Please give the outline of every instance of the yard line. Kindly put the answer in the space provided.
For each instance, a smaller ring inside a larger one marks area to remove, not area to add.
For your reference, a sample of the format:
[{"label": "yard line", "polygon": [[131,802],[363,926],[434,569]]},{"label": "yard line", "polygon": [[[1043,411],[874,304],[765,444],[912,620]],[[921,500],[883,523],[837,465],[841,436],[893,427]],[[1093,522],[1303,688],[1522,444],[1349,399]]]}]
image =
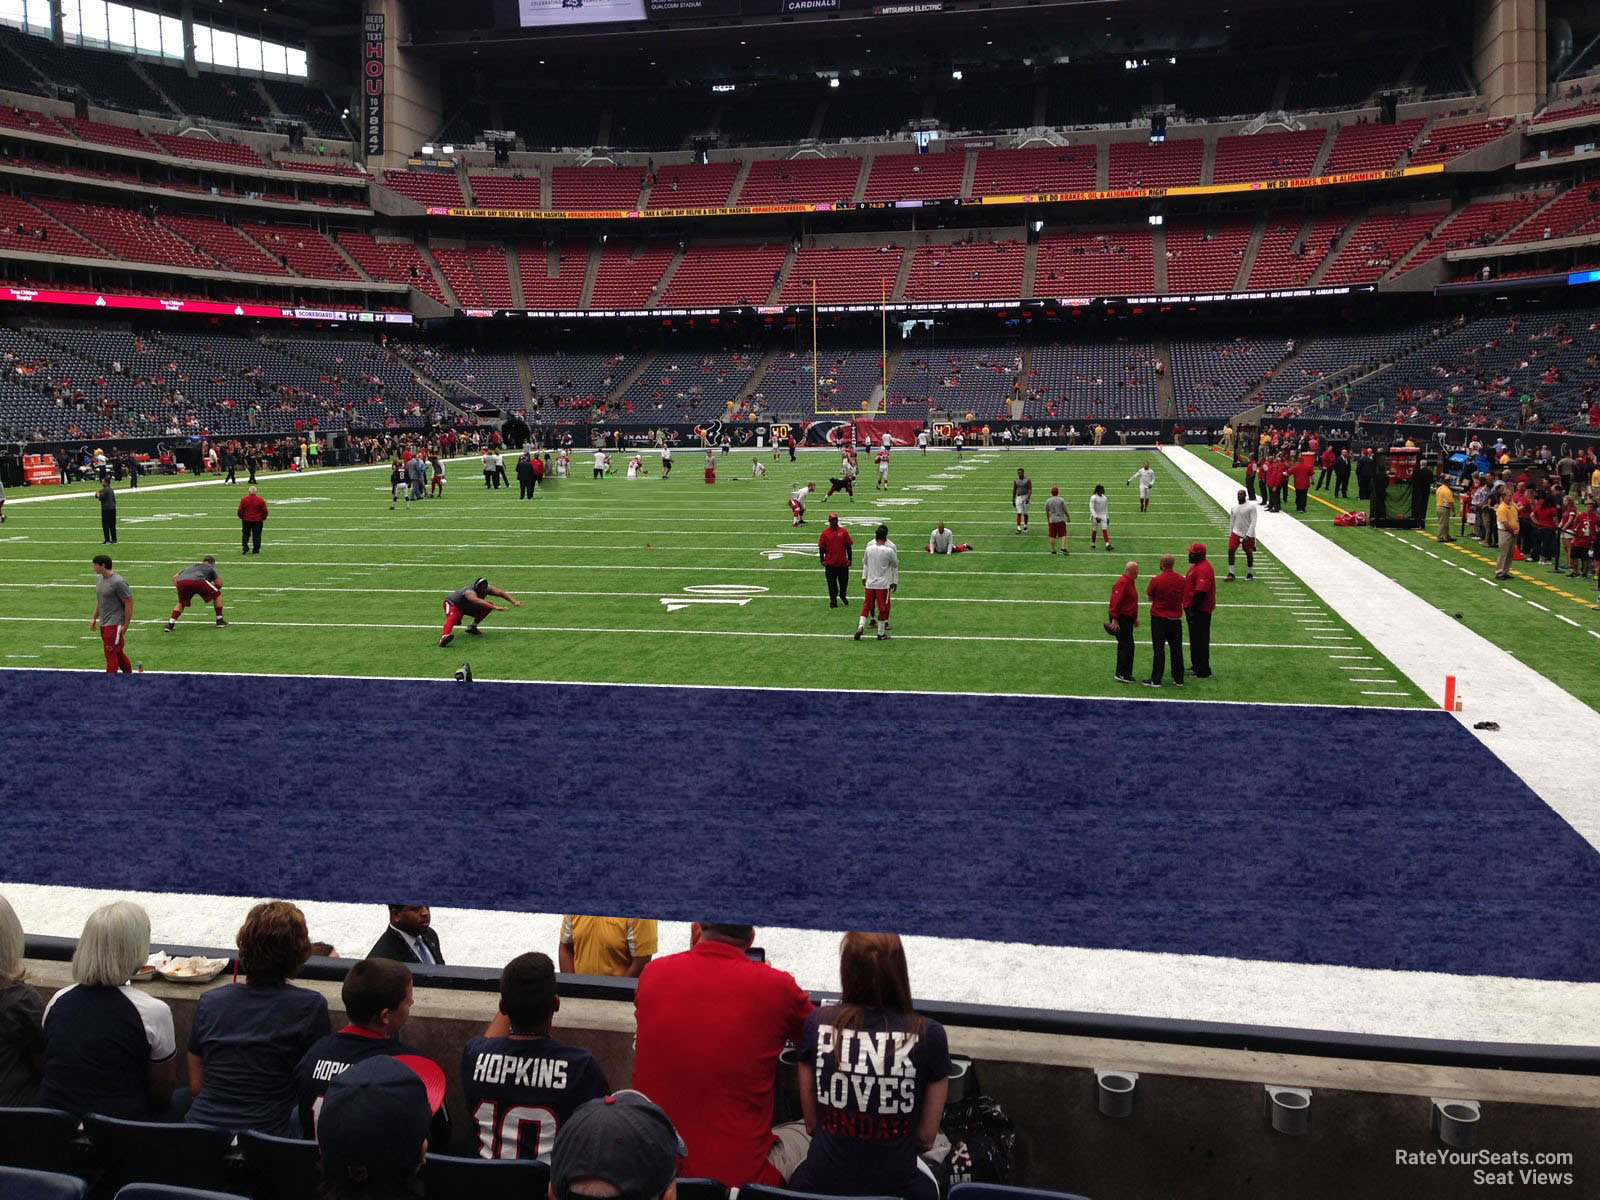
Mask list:
[{"label": "yard line", "polygon": [[[496,626],[490,634],[524,634],[561,633],[776,638],[849,640],[853,631],[848,629],[835,633],[792,631],[655,629],[623,627],[613,628],[593,626],[519,626],[507,624]],[[987,635],[931,635],[895,634],[892,641],[993,642],[1063,645],[1107,645],[1106,638],[1055,638]],[[312,629],[373,629],[438,631],[440,622],[425,623],[244,621],[230,623],[240,629],[255,626]],[[1213,647],[1267,650],[1320,650],[1318,646],[1278,643],[1239,643],[1213,642]],[[0,621],[17,622],[77,623],[81,619],[74,617],[34,617],[0,616]],[[136,620],[134,625],[151,627],[164,625],[165,617]]]},{"label": "yard line", "polygon": [[1390,678],[1364,678],[1359,680],[1349,680],[1348,682],[1359,684],[1365,684],[1369,683],[1376,684],[1394,684],[1400,681]]},{"label": "yard line", "polygon": [[1532,600],[1525,601],[1531,606],[1542,611],[1549,613],[1551,610],[1545,606]]},{"label": "yard line", "polygon": [[1328,656],[1333,659],[1365,659],[1370,660],[1373,656],[1362,654],[1335,654]]},{"label": "yard line", "polygon": [[[1048,599],[1029,597],[1003,597],[987,598],[971,597],[903,596],[897,593],[895,603],[944,602],[955,603],[1016,604],[1104,607],[1106,601],[1099,599]],[[571,597],[661,597],[661,590],[631,591],[518,590],[518,596]],[[240,593],[327,593],[331,588],[306,586],[256,587],[229,585],[223,589],[226,597]],[[88,585],[76,583],[0,583],[0,590],[24,592],[41,589],[85,590]],[[441,595],[440,588],[381,588],[351,585],[348,589],[366,594]],[[825,597],[820,593],[791,594],[767,592],[760,596],[761,600],[786,600],[816,603]],[[1271,605],[1238,604],[1227,606],[1231,609],[1244,608],[1271,609]]]},{"label": "yard line", "polygon": [[1580,627],[1578,622],[1562,614],[1555,614],[1559,620],[1575,627]]},{"label": "yard line", "polygon": [[1410,693],[1403,691],[1384,691],[1378,690],[1376,691],[1364,691],[1360,694],[1366,695],[1385,696],[1408,696]]}]

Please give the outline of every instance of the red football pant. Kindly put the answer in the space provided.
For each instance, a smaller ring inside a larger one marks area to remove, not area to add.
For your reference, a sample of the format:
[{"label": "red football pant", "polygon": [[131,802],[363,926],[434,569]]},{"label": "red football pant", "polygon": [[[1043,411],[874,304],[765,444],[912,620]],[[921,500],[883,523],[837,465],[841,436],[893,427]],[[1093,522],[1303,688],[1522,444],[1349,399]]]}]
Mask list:
[{"label": "red football pant", "polygon": [[867,588],[865,592],[865,597],[861,613],[861,618],[871,618],[875,605],[877,610],[877,620],[887,622],[890,614],[890,593],[888,589],[877,589]]},{"label": "red football pant", "polygon": [[105,656],[107,673],[133,673],[132,664],[125,652],[124,646],[126,625],[100,626],[100,632]]}]

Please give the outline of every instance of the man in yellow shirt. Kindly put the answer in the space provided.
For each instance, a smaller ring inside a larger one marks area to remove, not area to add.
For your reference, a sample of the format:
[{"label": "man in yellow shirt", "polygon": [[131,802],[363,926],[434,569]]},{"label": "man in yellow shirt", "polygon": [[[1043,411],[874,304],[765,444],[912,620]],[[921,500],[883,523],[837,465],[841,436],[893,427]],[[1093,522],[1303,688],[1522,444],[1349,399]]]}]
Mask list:
[{"label": "man in yellow shirt", "polygon": [[1511,502],[1511,492],[1509,485],[1502,493],[1502,498],[1496,509],[1496,517],[1499,533],[1499,550],[1495,578],[1503,580],[1511,578],[1511,565],[1515,551],[1520,523],[1517,507]]},{"label": "man in yellow shirt", "polygon": [[1441,480],[1435,494],[1435,503],[1437,520],[1436,541],[1442,543],[1452,542],[1456,540],[1451,533],[1451,520],[1457,506],[1457,499],[1448,481]]},{"label": "man in yellow shirt", "polygon": [[658,931],[656,920],[572,915],[565,915],[562,922],[559,951],[560,971],[570,973],[637,978],[657,951]]}]

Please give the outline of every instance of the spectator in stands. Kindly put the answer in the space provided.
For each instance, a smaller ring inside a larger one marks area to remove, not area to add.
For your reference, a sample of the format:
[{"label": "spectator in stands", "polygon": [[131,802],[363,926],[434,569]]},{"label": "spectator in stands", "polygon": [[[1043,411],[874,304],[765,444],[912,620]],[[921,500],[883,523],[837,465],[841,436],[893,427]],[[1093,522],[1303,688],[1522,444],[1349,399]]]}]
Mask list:
[{"label": "spectator in stands", "polygon": [[366,959],[353,963],[341,987],[341,1001],[349,1023],[315,1042],[295,1067],[294,1082],[300,1125],[306,1137],[314,1134],[316,1110],[331,1081],[356,1064],[376,1056],[427,1056],[398,1040],[413,1006],[413,984],[409,968],[392,960]]},{"label": "spectator in stands", "polygon": [[653,961],[641,975],[636,994],[637,1033],[633,1084],[658,1102],[682,1132],[689,1149],[681,1167],[686,1175],[709,1177],[734,1187],[751,1182],[782,1185],[805,1153],[803,1130],[771,1128],[777,1059],[786,1042],[798,1041],[813,1005],[790,975],[746,957],[756,933],[751,925],[699,922],[691,925],[690,950]]},{"label": "spectator in stands", "polygon": [[249,1129],[278,1136],[298,1136],[299,1127],[295,1117],[295,1068],[312,1046],[331,1031],[327,1003],[320,993],[289,984],[309,957],[310,941],[303,912],[290,902],[276,901],[255,904],[237,933],[237,967],[246,980],[204,993],[196,1006],[188,1043],[187,1066],[193,1099],[187,1120],[234,1130]]},{"label": "spectator in stands", "polygon": [[321,1200],[410,1200],[420,1193],[417,1178],[426,1155],[431,1119],[442,1103],[446,1086],[442,1070],[426,1059],[381,1056],[353,1066],[332,1080],[318,1117],[316,1133],[321,1163]]},{"label": "spectator in stands", "polygon": [[561,972],[637,978],[656,953],[658,941],[657,920],[573,915],[563,916],[560,933],[559,958]]},{"label": "spectator in stands", "polygon": [[35,1102],[41,1106],[136,1120],[178,1119],[186,1096],[174,1096],[176,1050],[172,1014],[166,1003],[132,986],[129,981],[149,955],[150,923],[145,909],[129,901],[118,901],[95,910],[86,922],[72,957],[73,984],[55,994],[43,1012],[44,1055],[42,1079]]},{"label": "spectator in stands", "polygon": [[568,1122],[552,1156],[549,1190],[550,1200],[579,1200],[620,1197],[630,1200],[676,1200],[675,1179],[680,1162],[688,1152],[667,1114],[639,1092],[623,1091],[614,1096],[593,1100],[581,1107]]},{"label": "spectator in stands", "polygon": [[[948,1091],[950,1060],[943,1026],[914,1012],[902,939],[896,934],[847,932],[841,946],[841,998],[809,1016],[800,1045],[799,1092],[807,1130],[814,1134],[806,1158],[790,1178],[794,1189],[832,1195],[887,1194],[913,1200],[939,1200],[939,1184],[919,1155],[934,1144]],[[895,1092],[895,1104],[883,1105],[880,1096]]]},{"label": "spectator in stands", "polygon": [[425,905],[390,904],[388,908],[390,924],[368,954],[367,958],[386,958],[408,963],[441,964],[445,962],[437,933],[431,927],[431,909]]},{"label": "spectator in stands", "polygon": [[[549,1159],[562,1127],[582,1104],[610,1093],[610,1087],[598,1063],[587,1049],[562,1043],[551,1036],[552,1018],[560,1006],[555,983],[555,966],[547,955],[535,952],[516,956],[501,972],[499,1010],[482,1036],[470,1039],[464,1048],[460,1074],[467,1110],[477,1119],[478,1155],[485,1158]],[[539,1120],[525,1119],[529,1112],[540,1114]]]},{"label": "spectator in stands", "polygon": [[0,895],[0,1108],[32,1105],[39,1082],[44,1044],[43,1021],[43,1004],[36,989],[26,980],[23,966],[24,938],[20,922],[8,901]]}]

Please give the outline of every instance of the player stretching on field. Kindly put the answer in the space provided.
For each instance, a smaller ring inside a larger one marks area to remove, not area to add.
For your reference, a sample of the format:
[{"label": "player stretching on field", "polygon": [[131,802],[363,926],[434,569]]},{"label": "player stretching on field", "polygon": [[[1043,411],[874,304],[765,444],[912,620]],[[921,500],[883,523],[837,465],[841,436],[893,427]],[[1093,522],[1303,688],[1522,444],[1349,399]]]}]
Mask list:
[{"label": "player stretching on field", "polygon": [[475,582],[452,593],[444,600],[445,621],[439,643],[440,648],[446,648],[453,640],[455,627],[464,616],[473,618],[466,632],[481,637],[480,622],[494,611],[505,611],[504,606],[494,604],[490,597],[497,597],[507,600],[512,607],[521,607],[522,603],[506,592],[490,585],[486,578],[479,578]]},{"label": "player stretching on field", "polygon": [[434,453],[431,458],[432,474],[429,493],[431,498],[442,498],[443,491],[446,480],[444,465],[438,454]]},{"label": "player stretching on field", "polygon": [[888,526],[880,524],[876,529],[874,542],[868,545],[864,553],[862,579],[865,595],[863,606],[854,639],[860,641],[869,616],[876,610],[877,640],[888,640],[889,634],[890,596],[897,590],[899,569],[896,546],[888,538]]},{"label": "player stretching on field", "polygon": [[1026,478],[1024,468],[1018,468],[1017,477],[1013,484],[1013,503],[1016,515],[1016,532],[1019,536],[1028,529],[1029,509],[1033,487],[1032,481]]},{"label": "player stretching on field", "polygon": [[1253,558],[1256,545],[1255,533],[1259,511],[1256,505],[1249,502],[1245,491],[1237,491],[1237,504],[1230,514],[1230,532],[1228,546],[1228,573],[1224,581],[1235,580],[1234,568],[1236,551],[1240,548],[1244,549],[1247,562],[1246,580],[1253,580]]},{"label": "player stretching on field", "polygon": [[1155,480],[1155,474],[1147,459],[1141,468],[1131,476],[1125,485],[1130,484],[1137,480],[1139,485],[1139,500],[1141,512],[1147,512],[1151,490]]},{"label": "player stretching on field", "polygon": [[752,478],[757,479],[765,478],[768,470],[758,457],[753,457]]},{"label": "player stretching on field", "polygon": [[1068,545],[1067,526],[1070,520],[1066,501],[1060,496],[1059,487],[1052,487],[1050,495],[1045,502],[1045,512],[1048,524],[1050,551],[1052,555],[1057,553],[1057,542],[1062,554],[1069,553]]},{"label": "player stretching on field", "polygon": [[853,503],[853,475],[849,473],[847,460],[845,468],[845,473],[842,478],[834,477],[829,477],[830,489],[825,495],[825,499],[831,498],[834,493],[842,491],[846,493]]},{"label": "player stretching on field", "polygon": [[809,495],[817,489],[813,481],[808,483],[792,492],[789,503],[793,517],[792,525],[796,526],[804,525],[805,502]]},{"label": "player stretching on field", "polygon": [[1089,500],[1089,508],[1091,520],[1091,549],[1094,548],[1097,535],[1104,534],[1106,551],[1112,550],[1109,531],[1109,503],[1103,485],[1097,484]]},{"label": "player stretching on field", "polygon": [[178,599],[165,626],[165,632],[172,633],[180,616],[194,598],[198,597],[211,602],[214,606],[216,627],[225,627],[227,623],[223,616],[222,587],[223,582],[215,566],[216,559],[208,554],[198,563],[183,569],[172,577]]},{"label": "player stretching on field", "polygon": [[889,467],[890,459],[888,450],[880,450],[875,457],[877,468],[877,481],[875,485],[875,490],[889,490]]}]

